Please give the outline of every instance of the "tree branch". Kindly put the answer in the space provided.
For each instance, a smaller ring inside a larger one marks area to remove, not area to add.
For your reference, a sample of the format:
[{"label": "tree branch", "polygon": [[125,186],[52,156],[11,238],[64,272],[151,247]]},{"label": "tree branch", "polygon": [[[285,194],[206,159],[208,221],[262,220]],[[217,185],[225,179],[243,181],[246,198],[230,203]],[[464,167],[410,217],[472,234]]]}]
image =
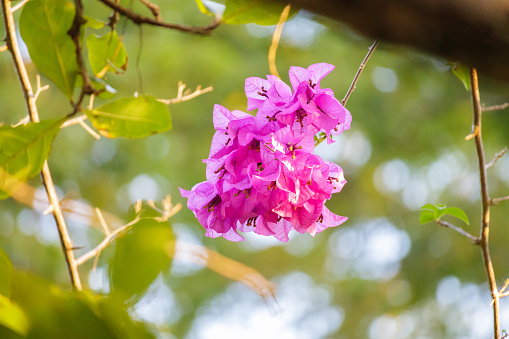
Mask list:
[{"label": "tree branch", "polygon": [[450,223],[445,221],[440,220],[436,220],[435,222],[440,225],[451,229],[457,232],[470,240],[475,244],[477,244],[479,243],[479,239],[476,237],[467,232],[461,228]]},{"label": "tree branch", "polygon": [[503,110],[509,107],[509,103],[505,103],[500,105],[496,105],[485,107],[483,107],[482,110],[483,112],[499,110]]},{"label": "tree branch", "polygon": [[[13,60],[24,95],[30,121],[39,122],[39,118],[36,103],[36,97],[33,92],[30,82],[19,48],[16,35],[16,30],[14,22],[10,0],[1,0],[2,9],[6,34],[6,43],[12,56]],[[52,213],[56,223],[62,248],[64,253],[72,284],[77,290],[81,290],[81,283],[74,256],[72,243],[67,228],[59,203],[47,161],[45,161],[41,173],[42,179],[49,201],[52,206]]]},{"label": "tree branch", "polygon": [[345,96],[341,102],[342,105],[345,106],[350,96],[354,91],[356,88],[356,84],[361,74],[369,59],[373,53],[377,46],[379,42],[379,39],[376,39],[372,46],[370,47],[368,52],[360,66],[354,78],[350,87]]},{"label": "tree branch", "polygon": [[495,198],[491,199],[490,202],[491,205],[495,205],[503,201],[505,201],[509,200],[509,196],[503,196],[505,197]]},{"label": "tree branch", "polygon": [[156,5],[147,0],[138,0],[142,3],[151,11],[154,17],[157,21],[162,21],[162,17],[161,16],[159,7]]},{"label": "tree branch", "polygon": [[506,147],[498,153],[496,153],[491,161],[487,164],[485,168],[488,169],[492,167],[500,158],[504,156],[504,155],[507,151],[507,147]]},{"label": "tree branch", "polygon": [[496,339],[500,338],[500,323],[499,294],[494,271],[490,255],[489,244],[490,200],[488,190],[487,175],[486,171],[484,150],[483,146],[481,128],[481,117],[482,111],[480,101],[477,72],[475,68],[471,68],[470,73],[471,91],[473,111],[473,127],[478,158],[478,165],[480,173],[480,180],[482,203],[482,222],[479,240],[479,244],[482,251],[484,264],[493,301],[494,333]]},{"label": "tree branch", "polygon": [[208,26],[202,27],[193,26],[177,24],[170,23],[159,20],[154,19],[140,15],[118,4],[111,0],[98,0],[105,5],[116,11],[121,15],[125,16],[133,22],[139,25],[144,24],[172,29],[184,32],[201,35],[210,35],[215,28],[219,26],[220,22],[217,20]]},{"label": "tree branch", "polygon": [[[185,88],[187,86],[180,81],[179,80],[178,87],[178,93],[176,98],[170,99],[161,99],[157,100],[167,105],[179,103],[181,102],[190,100],[198,96],[211,91],[214,90],[212,86],[203,89],[202,90],[200,85],[198,85],[196,89],[193,93],[187,94],[183,93]],[[187,93],[189,90],[185,92]]]}]

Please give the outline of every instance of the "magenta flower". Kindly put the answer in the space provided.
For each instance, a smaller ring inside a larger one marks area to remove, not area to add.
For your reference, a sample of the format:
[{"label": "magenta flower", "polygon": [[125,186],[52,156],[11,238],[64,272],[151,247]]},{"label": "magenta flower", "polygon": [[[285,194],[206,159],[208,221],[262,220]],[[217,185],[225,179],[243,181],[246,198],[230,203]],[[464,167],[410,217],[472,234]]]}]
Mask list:
[{"label": "magenta flower", "polygon": [[323,63],[312,65],[307,69],[296,67],[290,68],[290,79],[293,90],[277,77],[269,75],[267,79],[247,78],[245,89],[248,100],[248,110],[258,109],[256,117],[241,111],[231,111],[219,105],[214,106],[213,119],[216,132],[213,138],[208,159],[203,160],[207,164],[206,175],[207,180],[194,186],[190,191],[180,189],[182,196],[188,198],[188,206],[206,230],[205,236],[222,237],[232,241],[245,240],[238,232],[253,232],[261,235],[272,236],[281,241],[288,241],[288,234],[293,229],[301,233],[317,234],[327,228],[339,225],[348,219],[331,213],[324,205],[331,195],[340,191],[346,182],[341,167],[333,163],[325,161],[313,153],[315,146],[314,136],[320,132],[325,132],[329,142],[333,142],[330,134],[339,134],[350,127],[351,115],[334,96],[332,90],[320,88],[320,80],[334,69],[333,65]]}]

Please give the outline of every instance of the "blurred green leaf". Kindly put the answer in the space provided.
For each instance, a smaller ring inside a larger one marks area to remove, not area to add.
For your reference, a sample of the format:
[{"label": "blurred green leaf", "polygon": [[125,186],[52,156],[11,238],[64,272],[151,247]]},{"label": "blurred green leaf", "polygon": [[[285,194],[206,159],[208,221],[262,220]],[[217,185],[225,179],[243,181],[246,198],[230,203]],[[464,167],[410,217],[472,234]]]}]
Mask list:
[{"label": "blurred green leaf", "polygon": [[[28,320],[29,325],[27,338],[49,339],[58,338],[109,339],[116,338],[120,339],[129,338],[124,332],[132,322],[131,318],[105,315],[102,310],[103,297],[99,297],[87,292],[65,291],[41,278],[27,273],[17,273],[15,279],[15,286],[13,298],[24,312]],[[140,336],[144,338],[149,336]]]},{"label": "blurred green leaf", "polygon": [[[225,9],[223,15],[222,21],[227,24],[240,24],[255,23],[259,25],[274,25],[278,23],[281,14],[286,4],[282,2],[278,2],[258,0],[227,0]],[[288,19],[289,19],[298,12],[292,7]]]},{"label": "blurred green leaf", "polygon": [[218,17],[222,17],[223,14],[225,9],[225,5],[213,1],[205,0],[195,0],[196,3],[200,11],[205,14],[212,16]]},{"label": "blurred green leaf", "polygon": [[[159,222],[153,218],[160,213],[152,213],[150,209],[141,213],[142,218],[132,226],[128,232],[116,240],[115,254],[109,266],[110,272],[111,293],[123,300],[137,301],[158,275],[168,269],[171,262],[169,251],[174,247],[174,237],[170,225],[166,222]],[[149,217],[146,215],[155,215]]]},{"label": "blurred green leaf", "polygon": [[166,131],[171,129],[171,118],[167,106],[150,96],[140,96],[137,98],[123,98],[109,103],[94,109],[84,111],[88,118],[96,129],[104,136],[110,138],[122,137],[133,138],[140,138]]},{"label": "blurred green leaf", "polygon": [[14,126],[0,126],[0,199],[5,199],[23,182],[39,173],[50,152],[52,141],[58,133],[63,120],[61,119],[55,119],[51,120],[45,120],[38,123],[29,123],[25,125]]},{"label": "blurred green leaf", "polygon": [[76,58],[75,46],[71,38],[67,33],[72,25],[75,13],[74,7],[69,1],[63,0],[31,0],[24,6],[20,19],[20,33],[23,39],[26,44],[32,60],[39,70],[55,83],[55,84],[68,98],[72,98],[76,77],[78,73],[78,69]]},{"label": "blurred green leaf", "polygon": [[0,326],[3,326],[21,335],[26,335],[28,328],[28,321],[25,315],[21,309],[17,305],[13,303],[7,298],[1,295],[0,296]]},{"label": "blurred green leaf", "polygon": [[443,212],[443,215],[450,215],[459,219],[466,223],[468,226],[469,224],[469,220],[465,212],[459,208],[455,207],[448,207],[450,208],[446,208]]},{"label": "blurred green leaf", "polygon": [[463,84],[466,90],[470,90],[470,77],[469,68],[467,67],[463,64],[459,62],[452,62],[454,63],[449,63],[454,74]]},{"label": "blurred green leaf", "polygon": [[423,210],[420,215],[419,220],[421,224],[424,224],[436,220],[435,215],[432,211],[428,210]]},{"label": "blurred green leaf", "polygon": [[107,71],[117,73],[121,73],[127,69],[127,54],[123,43],[120,39],[116,31],[111,31],[103,36],[99,36],[94,34],[89,35],[87,39],[87,47],[89,55],[89,59],[91,67],[95,75],[99,78],[103,77]]},{"label": "blurred green leaf", "polygon": [[96,297],[95,303],[100,315],[104,320],[113,325],[118,337],[124,339],[153,339],[155,337],[143,323],[135,321],[130,317],[123,303],[121,305],[116,299],[107,297]]},{"label": "blurred green leaf", "polygon": [[86,20],[85,26],[88,27],[95,29],[99,29],[103,28],[106,24],[106,23],[102,21],[89,16],[87,16],[85,15],[84,17]]},{"label": "blurred green leaf", "polygon": [[14,269],[12,263],[9,258],[7,254],[0,248],[0,294],[8,298],[10,297],[11,291],[11,286],[13,277]]}]

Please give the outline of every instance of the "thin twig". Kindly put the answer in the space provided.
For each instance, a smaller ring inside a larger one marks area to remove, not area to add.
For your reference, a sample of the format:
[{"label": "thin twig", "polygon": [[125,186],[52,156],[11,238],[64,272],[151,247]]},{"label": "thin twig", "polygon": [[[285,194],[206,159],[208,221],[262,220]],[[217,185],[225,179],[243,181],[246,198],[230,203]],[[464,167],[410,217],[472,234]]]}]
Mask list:
[{"label": "thin twig", "polygon": [[45,90],[49,89],[49,85],[46,85],[41,87],[41,79],[39,74],[37,74],[36,77],[37,84],[37,88],[36,92],[34,96],[35,96],[35,101],[36,101],[41,92],[45,91]]},{"label": "thin twig", "polygon": [[500,158],[502,158],[507,151],[507,147],[506,147],[498,153],[495,154],[493,159],[487,164],[485,168],[488,169],[492,167]]},{"label": "thin twig", "polygon": [[290,10],[291,4],[286,5],[281,14],[277,25],[274,31],[271,45],[269,49],[268,56],[269,67],[271,74],[280,78],[279,74],[276,67],[276,53],[279,43],[283,27],[288,17]]},{"label": "thin twig", "polygon": [[139,25],[145,24],[177,30],[184,32],[201,35],[210,35],[215,28],[219,26],[220,22],[219,20],[215,20],[212,24],[203,27],[175,24],[162,21],[143,16],[136,13],[118,4],[111,0],[98,0],[105,5],[116,11],[121,15],[125,16],[133,22]]},{"label": "thin twig", "polygon": [[0,52],[2,52],[8,50],[8,46],[6,44],[1,46],[0,47]]},{"label": "thin twig", "polygon": [[197,86],[196,90],[192,93],[185,95],[183,95],[184,90],[186,86],[186,85],[179,81],[178,88],[178,92],[177,97],[176,97],[172,99],[161,99],[157,100],[159,101],[166,104],[167,105],[179,103],[181,102],[190,100],[198,96],[211,91],[214,90],[212,86],[203,89],[202,90],[200,85]]},{"label": "thin twig", "polygon": [[464,236],[470,240],[474,243],[477,244],[479,240],[478,238],[472,235],[461,228],[450,223],[445,221],[440,220],[436,220],[435,222],[440,225],[451,229],[455,231]]},{"label": "thin twig", "polygon": [[509,200],[509,196],[503,196],[505,197],[493,198],[491,199],[490,202],[491,205],[495,205],[503,201],[505,201]]},{"label": "thin twig", "polygon": [[509,103],[505,103],[503,104],[490,106],[486,107],[482,107],[482,111],[485,112],[499,110],[503,110],[509,107]]},{"label": "thin twig", "polygon": [[480,98],[477,73],[476,68],[471,68],[470,73],[471,91],[473,111],[473,128],[478,159],[478,165],[480,173],[480,180],[482,203],[482,223],[480,232],[479,243],[482,249],[483,259],[493,303],[494,333],[496,339],[500,338],[500,321],[499,294],[494,271],[490,255],[489,246],[490,197],[489,197],[485,159],[481,129],[481,117],[482,111],[480,103]]},{"label": "thin twig", "polygon": [[139,221],[138,217],[126,225],[125,225],[108,234],[102,242],[93,249],[79,257],[76,261],[77,265],[79,266],[90,259],[100,254],[101,251],[106,247],[120,234],[128,230],[134,224]]},{"label": "thin twig", "polygon": [[17,4],[16,5],[12,7],[12,12],[14,12],[21,8],[22,6],[26,4],[29,0],[23,0]]},{"label": "thin twig", "polygon": [[[33,92],[19,48],[10,0],[1,0],[6,36],[6,43],[11,53],[13,60],[24,95],[29,117],[31,121],[38,122],[39,118],[36,103],[36,98]],[[77,290],[81,290],[81,283],[74,256],[73,247],[60,206],[47,161],[43,165],[41,173],[42,179],[48,198],[49,202],[53,207],[52,213],[56,223],[62,248],[63,250],[70,276],[71,282]]]},{"label": "thin twig", "polygon": [[506,279],[504,286],[500,289],[499,293],[503,293],[505,290],[509,285],[509,279]]},{"label": "thin twig", "polygon": [[361,74],[369,59],[373,53],[377,46],[379,42],[379,39],[376,39],[375,41],[369,49],[369,50],[363,61],[360,66],[354,78],[350,87],[345,96],[341,102],[342,105],[345,106],[350,96],[354,91],[356,88],[356,84]]},{"label": "thin twig", "polygon": [[79,124],[81,120],[82,121],[83,121],[87,119],[87,117],[86,115],[83,115],[76,117],[66,121],[60,126],[60,128],[64,128],[75,124]]},{"label": "thin twig", "polygon": [[91,135],[98,140],[102,137],[97,133],[83,121],[87,119],[87,115],[82,115],[66,121],[60,126],[61,129],[69,126],[77,124],[81,125],[85,130],[87,132]]},{"label": "thin twig", "polygon": [[142,3],[151,11],[155,19],[159,21],[162,21],[162,17],[161,16],[159,7],[156,5],[147,0],[138,0]]}]

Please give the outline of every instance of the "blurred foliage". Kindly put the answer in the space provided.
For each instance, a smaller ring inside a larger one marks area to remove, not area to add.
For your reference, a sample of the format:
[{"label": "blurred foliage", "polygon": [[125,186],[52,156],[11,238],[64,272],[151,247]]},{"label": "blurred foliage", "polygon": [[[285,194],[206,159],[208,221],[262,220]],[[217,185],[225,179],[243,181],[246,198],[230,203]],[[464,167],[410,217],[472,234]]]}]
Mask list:
[{"label": "blurred foliage", "polygon": [[[419,225],[419,207],[430,201],[443,201],[465,210],[473,234],[481,217],[474,143],[463,141],[471,128],[470,97],[450,71],[445,61],[381,43],[369,62],[347,104],[353,116],[352,129],[334,144],[319,147],[344,169],[348,185],[326,205],[333,212],[350,217],[348,222],[336,229],[328,229],[314,238],[295,233],[287,245],[250,237],[243,243],[232,243],[222,239],[208,239],[191,212],[185,208],[163,226],[153,219],[142,219],[101,254],[95,272],[90,262],[79,268],[87,293],[71,292],[65,264],[52,218],[10,199],[0,202],[0,245],[17,269],[13,274],[6,256],[0,253],[0,313],[10,308],[22,311],[28,324],[0,322],[0,337],[19,338],[26,331],[28,337],[56,337],[115,338],[173,337],[212,338],[194,333],[222,308],[243,316],[242,325],[248,328],[249,318],[258,314],[250,308],[233,308],[255,293],[245,288],[229,305],[219,302],[232,293],[229,279],[196,265],[185,265],[177,252],[169,270],[170,258],[162,254],[172,237],[198,243],[260,271],[267,278],[280,282],[295,272],[305,273],[323,298],[310,304],[290,327],[298,329],[298,321],[306,318],[319,324],[321,310],[337,310],[329,332],[314,337],[356,338],[489,337],[491,322],[481,336],[471,329],[478,314],[459,302],[482,292],[480,304],[490,317],[489,300],[480,252],[463,237],[445,228]],[[71,198],[112,213],[127,222],[134,219],[129,207],[139,199],[159,200],[170,193],[175,201],[186,204],[177,187],[189,188],[205,178],[205,167],[200,160],[207,157],[213,132],[211,111],[215,103],[231,109],[245,109],[244,79],[253,76],[264,77],[268,72],[267,54],[273,28],[254,25],[219,26],[209,38],[153,27],[140,28],[122,18],[117,25],[129,62],[124,74],[105,73],[103,79],[118,92],[113,99],[95,98],[95,108],[138,92],[162,99],[176,97],[178,80],[191,87],[213,85],[214,92],[171,106],[173,130],[141,139],[94,139],[78,125],[63,128],[54,141],[49,162],[61,198]],[[305,67],[322,61],[337,65],[335,70],[321,82],[342,98],[371,43],[339,24],[303,11],[285,25],[276,61],[279,72],[288,83],[287,69],[294,65]],[[0,96],[2,100],[0,119],[5,125],[18,123],[27,113],[9,53],[0,53]],[[41,120],[60,118],[71,112],[67,89],[61,90],[75,85],[45,73],[37,58],[31,58],[43,73],[42,84],[52,84],[37,100]],[[491,252],[499,281],[507,279],[507,233],[504,226],[509,217],[508,209],[502,204],[492,209]],[[509,115],[503,111],[486,113],[482,122],[487,159],[508,144]],[[202,25],[209,25],[211,18],[201,13],[193,1],[158,1],[165,21]],[[103,232],[87,223],[68,220],[74,245],[86,247],[76,251],[77,257],[103,240]],[[495,197],[509,194],[509,162],[504,157],[489,171],[491,196]],[[481,98],[488,105],[506,102],[509,86],[481,77]],[[85,3],[85,15],[107,22],[112,11],[96,1]],[[255,295],[266,315],[284,323],[286,308],[270,313],[271,304]],[[26,12],[19,20],[23,36],[37,33]],[[140,2],[121,0],[121,4],[147,16],[151,14]],[[127,306],[123,301],[129,297],[109,297],[110,286],[135,296]],[[98,25],[85,29],[86,36],[109,34],[109,28]],[[455,302],[443,303],[442,290],[458,296]],[[502,328],[507,328],[509,309],[502,304]],[[36,69],[25,53],[30,79],[35,79]],[[369,224],[374,220],[384,220],[394,227],[384,227],[385,233],[376,233],[383,223]],[[44,196],[39,177],[28,181]],[[59,46],[54,40],[44,43],[26,40],[41,47]],[[408,332],[390,332],[410,323]],[[405,234],[411,242],[405,251],[402,246]],[[388,270],[381,258],[393,258]],[[37,6],[41,1],[31,0],[26,6]],[[54,72],[69,72],[67,67]]]}]

